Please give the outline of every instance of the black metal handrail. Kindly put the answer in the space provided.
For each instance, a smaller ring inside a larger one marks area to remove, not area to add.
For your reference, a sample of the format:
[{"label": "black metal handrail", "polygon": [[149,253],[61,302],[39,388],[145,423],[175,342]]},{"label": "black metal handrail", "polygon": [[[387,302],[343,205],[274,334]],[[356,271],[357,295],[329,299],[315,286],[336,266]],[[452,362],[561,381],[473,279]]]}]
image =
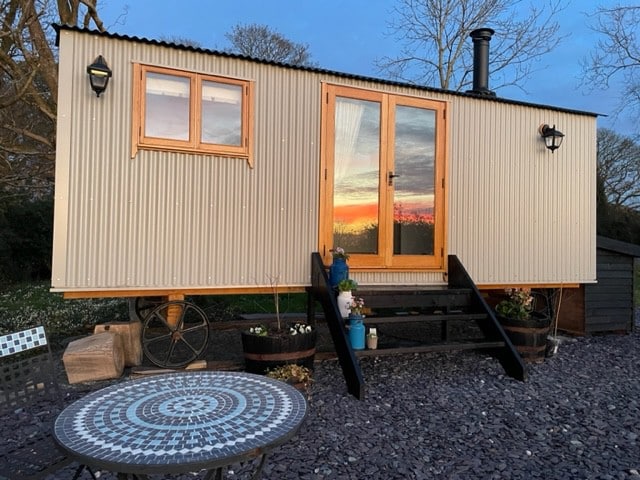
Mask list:
[{"label": "black metal handrail", "polygon": [[525,380],[527,376],[526,365],[501,326],[496,317],[493,310],[486,302],[468,273],[456,255],[448,255],[448,283],[450,288],[466,288],[471,290],[471,307],[477,311],[487,314],[487,321],[478,324],[486,338],[493,339],[499,339],[503,341],[505,346],[496,350],[495,356],[501,364],[508,375],[519,380]]},{"label": "black metal handrail", "polygon": [[347,386],[348,392],[360,400],[364,399],[364,381],[358,360],[347,337],[334,292],[330,287],[326,269],[318,252],[313,252],[311,258],[311,275],[310,302],[309,311],[313,310],[310,303],[316,300],[321,304],[328,327],[331,335]]}]

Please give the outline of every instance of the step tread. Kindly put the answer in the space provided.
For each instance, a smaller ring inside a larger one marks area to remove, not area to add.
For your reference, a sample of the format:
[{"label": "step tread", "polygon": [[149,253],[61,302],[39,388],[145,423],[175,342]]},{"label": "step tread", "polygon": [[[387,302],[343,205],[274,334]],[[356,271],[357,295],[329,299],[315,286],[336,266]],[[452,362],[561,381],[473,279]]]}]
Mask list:
[{"label": "step tread", "polygon": [[488,349],[501,348],[505,346],[504,341],[479,341],[476,342],[441,343],[408,347],[394,347],[386,348],[382,347],[372,350],[353,350],[357,357],[378,356],[401,354],[420,353],[436,352],[457,351],[481,349]]},{"label": "step tread", "polygon": [[386,315],[382,316],[370,315],[365,315],[365,322],[374,324],[419,322],[434,321],[466,320],[471,321],[488,319],[488,315],[483,313],[465,313],[433,314],[417,314],[409,312],[405,313],[399,312],[392,316]]},{"label": "step tread", "polygon": [[387,292],[415,294],[424,293],[439,293],[449,291],[467,291],[471,290],[470,288],[460,287],[449,287],[445,285],[419,286],[411,285],[359,285],[357,292],[363,291],[375,293]]},{"label": "step tread", "polygon": [[430,308],[435,309],[462,308],[469,305],[471,297],[471,290],[467,289],[414,290],[374,290],[360,289],[354,292],[354,296],[363,298],[366,306],[373,308],[384,308],[391,309],[395,308],[410,309]]}]

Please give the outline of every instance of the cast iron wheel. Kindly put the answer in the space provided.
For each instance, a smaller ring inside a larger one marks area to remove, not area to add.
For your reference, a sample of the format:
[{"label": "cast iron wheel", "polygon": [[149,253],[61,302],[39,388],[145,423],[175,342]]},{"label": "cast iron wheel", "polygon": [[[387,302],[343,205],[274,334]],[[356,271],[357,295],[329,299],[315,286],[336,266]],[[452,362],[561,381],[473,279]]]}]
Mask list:
[{"label": "cast iron wheel", "polygon": [[148,314],[159,305],[166,301],[165,297],[157,296],[152,297],[137,297],[129,299],[129,318],[133,321],[137,320],[143,322]]},{"label": "cast iron wheel", "polygon": [[[142,343],[144,354],[154,365],[164,368],[180,368],[197,359],[207,348],[209,336],[209,320],[203,311],[192,303],[184,301],[168,301],[157,306],[145,317],[142,335]],[[170,316],[176,319],[175,325],[171,326],[168,320]]]}]

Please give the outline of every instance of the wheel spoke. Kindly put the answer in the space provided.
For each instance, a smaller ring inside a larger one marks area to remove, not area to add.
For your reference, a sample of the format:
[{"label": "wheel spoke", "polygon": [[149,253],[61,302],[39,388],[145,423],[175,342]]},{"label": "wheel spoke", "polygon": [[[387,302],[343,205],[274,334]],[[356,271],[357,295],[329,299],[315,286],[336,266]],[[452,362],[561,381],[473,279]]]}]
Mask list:
[{"label": "wheel spoke", "polygon": [[202,329],[208,328],[208,325],[206,324],[202,324],[191,327],[185,328],[180,329],[181,333],[188,333],[196,331]]},{"label": "wheel spoke", "polygon": [[170,360],[176,345],[176,341],[172,340],[168,351],[165,357],[165,365],[170,366],[171,366],[171,364]]},{"label": "wheel spoke", "polygon": [[176,300],[157,305],[147,316],[144,323],[143,340],[143,350],[148,359],[157,366],[168,368],[183,367],[199,357],[207,348],[209,336],[209,321],[203,311],[195,305],[181,300]]},{"label": "wheel spoke", "polygon": [[190,349],[196,356],[200,354],[201,352],[200,350],[192,346],[191,343],[184,339],[184,337],[180,338],[180,341]]},{"label": "wheel spoke", "polygon": [[147,315],[159,305],[163,303],[163,298],[154,296],[155,297],[137,297],[129,299],[129,316],[131,320],[137,320],[143,322],[146,318]]},{"label": "wheel spoke", "polygon": [[169,334],[153,337],[145,337],[145,342],[148,344],[157,343],[155,342],[171,340],[172,336],[170,332]]},{"label": "wheel spoke", "polygon": [[167,312],[165,311],[166,312],[159,311],[155,311],[147,317],[147,323],[153,321],[151,320],[155,319],[159,320],[171,333],[174,330],[169,323],[167,319],[167,318],[162,314]]}]

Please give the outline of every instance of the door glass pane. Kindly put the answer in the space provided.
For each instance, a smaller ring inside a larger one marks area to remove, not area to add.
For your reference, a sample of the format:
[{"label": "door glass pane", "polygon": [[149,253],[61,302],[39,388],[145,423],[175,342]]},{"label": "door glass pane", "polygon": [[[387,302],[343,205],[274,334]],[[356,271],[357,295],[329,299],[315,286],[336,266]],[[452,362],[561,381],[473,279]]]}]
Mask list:
[{"label": "door glass pane", "polygon": [[145,136],[178,140],[189,141],[189,111],[190,79],[185,77],[146,72],[145,119]]},{"label": "door glass pane", "polygon": [[202,81],[202,142],[223,145],[241,145],[241,135],[242,121],[241,112],[242,86],[209,81]]},{"label": "door glass pane", "polygon": [[394,198],[393,206],[394,214],[394,225],[393,248],[394,255],[434,255],[435,194],[434,187],[435,137],[435,111],[415,107],[397,106],[395,117],[395,159]]},{"label": "door glass pane", "polygon": [[358,253],[377,254],[378,250],[379,223],[378,219],[379,187],[380,133],[380,104],[376,102],[337,97],[335,118],[334,221],[334,246],[344,247],[349,253]]}]

